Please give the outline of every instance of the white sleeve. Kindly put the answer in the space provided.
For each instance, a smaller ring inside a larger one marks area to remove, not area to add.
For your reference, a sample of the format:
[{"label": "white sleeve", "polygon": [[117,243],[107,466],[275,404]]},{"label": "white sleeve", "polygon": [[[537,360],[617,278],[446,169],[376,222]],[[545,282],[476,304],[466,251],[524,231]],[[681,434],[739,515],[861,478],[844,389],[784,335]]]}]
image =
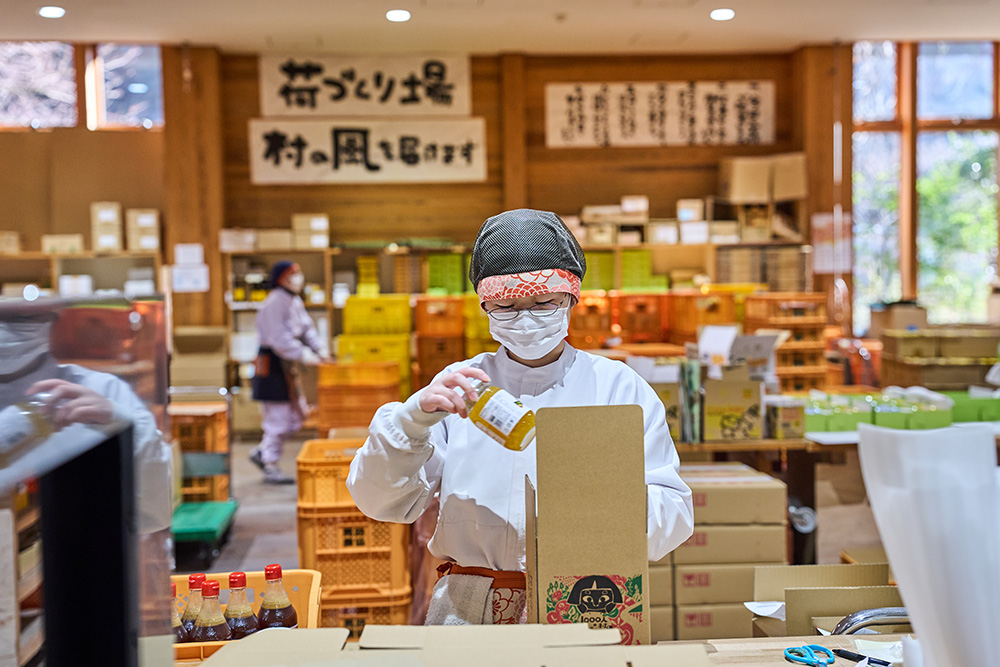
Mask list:
[{"label": "white sleeve", "polygon": [[351,463],[347,486],[358,508],[366,515],[376,520],[410,524],[419,517],[439,487],[448,432],[442,421],[448,414],[444,412],[426,413],[419,406],[420,392],[416,392],[404,403],[395,402],[382,406],[376,413],[370,425],[368,438]]},{"label": "white sleeve", "polygon": [[144,402],[134,393],[129,385],[115,375],[79,368],[74,370],[77,375],[74,379],[77,383],[96,392],[111,401],[115,418],[133,423],[135,451],[139,451],[153,442],[159,442],[161,438],[153,415]]}]

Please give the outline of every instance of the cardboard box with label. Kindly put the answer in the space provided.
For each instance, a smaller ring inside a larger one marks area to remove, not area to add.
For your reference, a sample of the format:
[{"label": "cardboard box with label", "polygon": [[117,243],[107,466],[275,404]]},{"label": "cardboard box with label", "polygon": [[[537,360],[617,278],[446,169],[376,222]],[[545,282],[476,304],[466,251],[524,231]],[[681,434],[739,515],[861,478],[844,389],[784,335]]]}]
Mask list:
[{"label": "cardboard box with label", "polygon": [[535,452],[537,491],[526,477],[527,589],[528,623],[557,624],[583,622],[594,628],[613,628],[619,631],[622,644],[650,644],[649,577],[647,554],[647,493],[645,484],[642,409],[636,405],[591,407],[543,408],[537,411]]},{"label": "cardboard box with label", "polygon": [[922,329],[927,327],[927,312],[925,308],[911,302],[899,302],[895,303],[884,304],[880,307],[876,306],[871,307],[871,321],[867,338],[879,338],[885,331],[896,330]]},{"label": "cardboard box with label", "polygon": [[808,182],[806,154],[801,152],[774,155],[770,157],[772,173],[772,199],[776,202],[798,200],[808,197]]},{"label": "cardboard box with label", "polygon": [[257,246],[257,234],[256,230],[232,228],[234,229],[222,229],[219,233],[219,244],[220,252],[228,253],[247,252],[251,252],[255,250]]},{"label": "cardboard box with label", "polygon": [[651,606],[655,606],[670,605],[674,604],[674,569],[672,565],[662,565],[650,563],[649,570],[649,600]]},{"label": "cardboard box with label", "polygon": [[673,552],[673,559],[675,566],[684,564],[778,562],[784,562],[787,557],[787,527],[783,525],[764,525],[758,524],[736,525],[700,525],[696,523],[693,535]]},{"label": "cardboard box with label", "polygon": [[784,524],[787,516],[787,492],[785,483],[766,474],[748,475],[744,474],[728,475],[715,475],[702,474],[683,476],[683,480],[691,487],[695,525],[714,524]]},{"label": "cardboard box with label", "polygon": [[50,234],[41,236],[41,244],[42,252],[52,254],[81,254],[84,250],[84,240],[82,234]]},{"label": "cardboard box with label", "polygon": [[270,250],[289,250],[294,248],[294,239],[292,229],[261,229],[256,231],[256,246],[257,250],[265,251]]},{"label": "cardboard box with label", "polygon": [[173,338],[173,351],[170,367],[170,384],[174,386],[227,387],[228,380],[226,371],[228,362],[228,331],[227,327],[195,326],[175,327]]},{"label": "cardboard box with label", "polygon": [[752,613],[741,603],[725,603],[721,604],[687,605],[676,605],[676,637],[678,641],[724,638],[748,638],[753,636]]},{"label": "cardboard box with label", "polygon": [[655,605],[650,608],[651,626],[651,638],[654,643],[663,642],[674,641],[676,637],[675,628],[675,607],[672,605]]},{"label": "cardboard box with label", "polygon": [[682,564],[674,566],[674,597],[677,605],[732,603],[743,603],[754,599],[754,573],[757,566],[764,565],[785,565],[784,561],[772,563],[699,564]]},{"label": "cardboard box with label", "polygon": [[761,204],[768,203],[771,199],[772,170],[770,157],[735,157],[721,160],[719,165],[718,194],[721,199],[734,204]]},{"label": "cardboard box with label", "polygon": [[92,202],[91,207],[91,247],[96,252],[106,252],[121,251],[123,247],[122,230],[122,208],[120,202]]},{"label": "cardboard box with label", "polygon": [[720,379],[705,379],[703,383],[703,437],[706,442],[717,441],[753,440],[762,438],[762,418],[761,409],[762,387],[761,382],[750,379],[750,370],[744,366],[723,367]]},{"label": "cardboard box with label", "polygon": [[298,213],[291,216],[291,228],[297,232],[319,232],[329,236],[330,225],[329,216],[324,213]]},{"label": "cardboard box with label", "polygon": [[668,427],[672,438],[676,442],[681,439],[681,415],[680,374],[681,366],[678,359],[668,358],[629,356],[626,360],[626,364],[638,373],[654,390],[664,405]]},{"label": "cardboard box with label", "polygon": [[129,251],[146,252],[152,252],[160,249],[160,234],[159,211],[155,209],[126,209],[126,245]]},{"label": "cardboard box with label", "polygon": [[311,250],[316,249],[321,250],[329,247],[329,237],[328,232],[304,231],[297,230],[293,232],[293,247],[296,249],[302,249]]},{"label": "cardboard box with label", "polygon": [[21,250],[20,233],[13,231],[0,231],[0,254],[19,254]]}]

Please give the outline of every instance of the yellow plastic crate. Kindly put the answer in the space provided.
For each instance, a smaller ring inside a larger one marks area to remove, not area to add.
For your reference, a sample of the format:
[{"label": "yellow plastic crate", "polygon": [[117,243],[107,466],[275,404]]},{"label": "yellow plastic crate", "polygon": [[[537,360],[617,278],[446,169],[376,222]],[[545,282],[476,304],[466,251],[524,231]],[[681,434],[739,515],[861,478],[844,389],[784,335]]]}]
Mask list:
[{"label": "yellow plastic crate", "polygon": [[348,363],[361,362],[377,362],[394,361],[399,364],[400,382],[400,394],[403,399],[409,396],[411,369],[411,346],[409,334],[375,335],[357,335],[345,334],[337,337],[337,353],[339,361]]},{"label": "yellow plastic crate", "polygon": [[481,307],[478,295],[474,294],[465,294],[464,299],[465,337],[467,338],[490,339],[489,317]]},{"label": "yellow plastic crate", "polygon": [[320,620],[322,627],[342,627],[349,630],[348,642],[358,641],[366,625],[404,625],[408,623],[412,594],[411,587],[401,589],[378,595],[359,596],[347,595],[326,598],[322,601]]},{"label": "yellow plastic crate", "polygon": [[370,297],[350,296],[345,303],[343,314],[344,330],[345,334],[389,334],[408,333],[411,329],[412,314],[409,295],[393,295]]},{"label": "yellow plastic crate", "polygon": [[346,363],[329,363],[321,364],[318,369],[318,386],[322,387],[331,386],[358,386],[373,385],[380,386],[394,383],[399,381],[399,370],[398,365],[394,360],[383,362]]},{"label": "yellow plastic crate", "polygon": [[354,502],[346,486],[346,480],[351,462],[356,451],[364,445],[365,438],[345,438],[341,439],[318,439],[305,442],[296,458],[299,507],[317,508],[356,507]]}]

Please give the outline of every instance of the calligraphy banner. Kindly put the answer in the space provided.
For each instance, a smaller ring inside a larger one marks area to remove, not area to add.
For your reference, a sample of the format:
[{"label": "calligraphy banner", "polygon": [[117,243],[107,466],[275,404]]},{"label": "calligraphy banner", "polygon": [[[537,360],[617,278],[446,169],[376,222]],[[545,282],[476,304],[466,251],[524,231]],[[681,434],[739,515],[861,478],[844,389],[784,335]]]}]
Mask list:
[{"label": "calligraphy banner", "polygon": [[481,118],[449,120],[372,121],[365,119],[302,120],[272,119],[254,119],[249,121],[249,141],[251,181],[255,184],[475,182],[486,180],[485,121]]},{"label": "calligraphy banner", "polygon": [[261,56],[259,60],[259,78],[262,116],[468,116],[471,112],[471,87],[468,57],[442,56],[414,57]]},{"label": "calligraphy banner", "polygon": [[691,81],[685,82],[595,83],[555,83],[546,85],[546,147],[564,147],[739,145],[773,144],[775,140],[775,93],[773,81]]}]

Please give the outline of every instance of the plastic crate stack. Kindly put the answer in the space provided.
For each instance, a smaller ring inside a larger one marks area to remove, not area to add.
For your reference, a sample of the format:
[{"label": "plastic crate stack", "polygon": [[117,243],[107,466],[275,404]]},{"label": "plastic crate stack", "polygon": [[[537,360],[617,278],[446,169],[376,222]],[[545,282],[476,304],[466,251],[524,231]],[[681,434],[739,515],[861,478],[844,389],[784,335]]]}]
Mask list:
[{"label": "plastic crate stack", "polygon": [[[207,402],[203,403],[176,403],[168,407],[172,434],[183,453],[227,453],[229,449],[229,437],[228,408],[226,402]],[[184,502],[226,501],[229,497],[229,477],[225,473],[216,475],[189,477],[183,479],[182,494]]]},{"label": "plastic crate stack", "polygon": [[595,349],[603,347],[604,343],[612,335],[612,309],[611,298],[606,296],[604,292],[583,291],[579,302],[575,305],[571,314],[569,332],[569,341],[572,346],[581,349]]},{"label": "plastic crate stack", "polygon": [[411,311],[409,294],[388,294],[369,297],[352,296],[347,299],[343,311],[343,334],[337,338],[337,361],[348,363],[394,361],[399,367],[399,398],[404,399],[411,394],[411,350],[410,345]]},{"label": "plastic crate stack", "polygon": [[319,433],[326,433],[332,428],[365,427],[369,425],[376,411],[383,405],[400,399],[400,376],[398,363],[394,361],[382,362],[369,362],[324,364],[319,367],[317,383],[317,404],[316,425]]},{"label": "plastic crate stack", "polygon": [[423,295],[418,297],[414,308],[416,363],[414,370],[414,390],[427,385],[441,371],[450,364],[465,359],[464,346],[464,299],[460,296],[435,296]]},{"label": "plastic crate stack", "polygon": [[827,297],[825,293],[805,293],[786,292],[752,295],[747,297],[744,304],[745,315],[744,330],[750,334],[758,329],[780,329],[791,331],[791,338],[776,350],[776,371],[782,392],[792,392],[822,389],[826,383],[825,348],[824,331],[827,321],[826,305]]},{"label": "plastic crate stack", "polygon": [[358,286],[357,290],[359,294],[371,293],[376,294],[380,292],[379,273],[379,260],[377,256],[361,256],[357,258],[356,263]]},{"label": "plastic crate stack", "polygon": [[625,344],[663,342],[666,336],[668,314],[665,302],[666,293],[649,293],[647,294],[615,294],[611,296],[614,321]]},{"label": "plastic crate stack", "polygon": [[357,509],[347,489],[346,480],[354,452],[364,444],[362,439],[307,440],[297,458],[299,567],[320,571],[321,577],[320,627],[346,627],[350,632],[350,640],[357,640],[366,624],[407,624],[412,595],[409,567],[409,525],[379,522],[366,516]]},{"label": "plastic crate stack", "polygon": [[463,255],[455,253],[436,253],[427,256],[427,285],[428,291],[440,292],[450,294],[462,294],[465,290],[467,280],[463,262]]},{"label": "plastic crate stack", "polygon": [[615,254],[610,251],[596,251],[594,252],[585,252],[585,259],[587,263],[587,269],[582,282],[581,289],[588,291],[609,291],[615,288]]},{"label": "plastic crate stack", "polygon": [[463,313],[464,317],[465,357],[470,358],[485,352],[495,352],[499,347],[499,343],[492,338],[489,326],[489,317],[481,308],[478,295],[474,293],[464,295]]},{"label": "plastic crate stack", "polygon": [[710,288],[673,290],[667,295],[669,327],[667,337],[667,342],[680,345],[696,342],[701,327],[705,325],[723,325],[737,323],[735,294],[730,291],[714,290]]}]

